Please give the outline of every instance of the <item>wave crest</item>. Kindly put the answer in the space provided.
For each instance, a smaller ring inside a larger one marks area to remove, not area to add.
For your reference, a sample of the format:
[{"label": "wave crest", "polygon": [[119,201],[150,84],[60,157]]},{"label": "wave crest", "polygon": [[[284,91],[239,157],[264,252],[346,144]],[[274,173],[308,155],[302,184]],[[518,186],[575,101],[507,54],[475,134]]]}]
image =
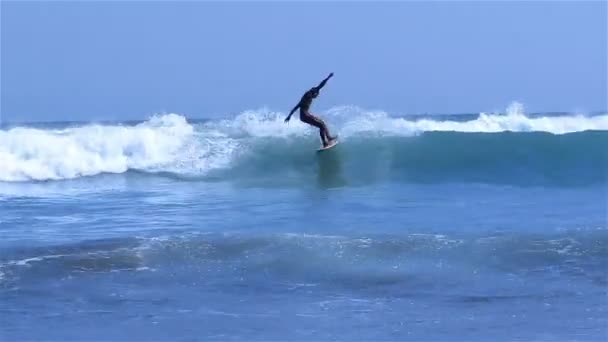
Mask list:
[{"label": "wave crest", "polygon": [[[247,111],[230,119],[193,123],[178,114],[158,115],[134,126],[89,124],[84,126],[55,129],[20,127],[0,131],[0,181],[10,182],[17,181],[68,179],[105,173],[123,173],[129,170],[200,177],[209,175],[246,178],[265,168],[280,166],[279,160],[285,165],[314,164],[314,150],[318,143],[317,131],[294,118],[287,126],[283,121],[285,113],[264,110]],[[482,113],[465,121],[457,116],[417,118],[393,117],[382,111],[367,111],[357,107],[336,107],[321,115],[344,144],[339,148],[357,165],[376,169],[383,165],[405,165],[409,174],[415,173],[412,168],[425,168],[437,174],[439,168],[463,166],[458,160],[469,160],[473,151],[482,170],[495,171],[505,165],[536,168],[541,173],[556,167],[568,167],[580,169],[588,166],[600,171],[590,173],[595,177],[606,169],[606,154],[600,152],[596,145],[607,141],[604,132],[575,137],[559,138],[559,135],[590,130],[608,131],[608,115],[526,116],[521,105],[513,103],[504,114]],[[541,132],[509,136],[506,132]],[[566,151],[565,164],[560,161],[560,151]],[[425,134],[425,140],[407,139]],[[492,137],[482,137],[478,133],[492,133]],[[471,166],[463,167],[461,171],[467,173]],[[485,175],[482,180],[492,176]]]},{"label": "wave crest", "polygon": [[153,117],[147,121],[132,127],[122,126],[89,125],[81,127],[51,130],[19,127],[0,132],[0,181],[47,180],[66,179],[93,175],[104,172],[111,173],[121,173],[131,169],[149,169],[173,161],[173,155],[186,145],[194,133],[193,127],[187,123],[184,117],[174,114]]}]

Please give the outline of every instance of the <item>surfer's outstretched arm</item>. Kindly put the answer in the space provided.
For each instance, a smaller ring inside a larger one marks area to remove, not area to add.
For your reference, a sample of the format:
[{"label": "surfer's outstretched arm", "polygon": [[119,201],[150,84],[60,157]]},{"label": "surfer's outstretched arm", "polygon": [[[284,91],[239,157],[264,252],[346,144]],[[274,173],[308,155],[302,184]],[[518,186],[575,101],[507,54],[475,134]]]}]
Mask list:
[{"label": "surfer's outstretched arm", "polygon": [[321,82],[316,88],[318,90],[319,90],[324,87],[327,81],[332,77],[333,77],[333,72],[331,73],[322,81]]},{"label": "surfer's outstretched arm", "polygon": [[301,103],[298,103],[290,112],[289,114],[284,121],[287,122],[288,122],[295,111],[300,107]]}]

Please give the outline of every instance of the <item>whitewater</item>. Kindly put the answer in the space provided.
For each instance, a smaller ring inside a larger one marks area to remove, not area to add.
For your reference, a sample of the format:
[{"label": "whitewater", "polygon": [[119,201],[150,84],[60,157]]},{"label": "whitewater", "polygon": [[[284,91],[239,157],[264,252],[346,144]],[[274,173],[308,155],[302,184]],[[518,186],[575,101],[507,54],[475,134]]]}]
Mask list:
[{"label": "whitewater", "polygon": [[[308,149],[316,148],[315,131],[297,120],[287,125],[283,122],[286,113],[259,110],[245,112],[230,119],[205,121],[189,120],[184,115],[174,114],[156,115],[143,122],[135,124],[70,124],[65,127],[36,128],[21,126],[0,130],[0,182],[58,180],[112,173],[118,174],[133,170],[152,173],[165,172],[186,176],[204,176],[237,166],[242,159],[252,155],[276,154],[282,144],[301,145]],[[608,131],[608,114],[594,115],[526,116],[521,105],[514,104],[503,114],[480,113],[477,117],[463,120],[457,116],[442,120],[430,116],[423,118],[393,117],[382,111],[368,111],[355,107],[337,107],[322,114],[344,144],[340,148],[376,146],[392,139],[414,137],[433,132],[490,133],[497,134],[506,132],[523,133],[548,133],[552,135],[566,135],[579,132]],[[606,158],[599,143],[606,143],[605,133],[600,137],[590,137],[588,143],[574,153],[595,153],[595,158]],[[440,150],[460,141],[467,143],[471,135],[461,135],[448,140],[449,144],[424,152],[448,157]],[[508,150],[508,146],[498,147],[499,142],[495,140],[496,154]],[[404,146],[414,143],[414,139],[403,139],[399,142]],[[501,135],[505,142],[518,144],[508,135]],[[559,138],[544,138],[549,142],[558,143]],[[532,150],[543,142],[539,141],[529,146]],[[286,149],[281,157],[290,158]],[[482,139],[469,144],[484,144]],[[577,139],[572,139],[571,144],[580,144]]]}]

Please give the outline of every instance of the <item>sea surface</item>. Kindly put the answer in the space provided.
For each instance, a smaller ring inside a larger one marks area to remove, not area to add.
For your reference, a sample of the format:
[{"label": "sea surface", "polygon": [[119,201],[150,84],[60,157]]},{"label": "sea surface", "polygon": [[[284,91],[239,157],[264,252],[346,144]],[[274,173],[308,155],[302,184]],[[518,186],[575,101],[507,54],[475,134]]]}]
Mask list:
[{"label": "sea surface", "polygon": [[338,107],[319,113],[341,141],[336,147],[318,154],[318,132],[296,120],[283,124],[285,114],[262,109],[214,120],[194,120],[180,114],[160,114],[138,122],[73,122],[6,124],[0,129],[0,341],[43,340],[421,340],[432,341],[567,340],[608,340],[608,114],[545,113],[527,114],[516,104],[504,112],[457,115],[398,116],[354,107]]}]

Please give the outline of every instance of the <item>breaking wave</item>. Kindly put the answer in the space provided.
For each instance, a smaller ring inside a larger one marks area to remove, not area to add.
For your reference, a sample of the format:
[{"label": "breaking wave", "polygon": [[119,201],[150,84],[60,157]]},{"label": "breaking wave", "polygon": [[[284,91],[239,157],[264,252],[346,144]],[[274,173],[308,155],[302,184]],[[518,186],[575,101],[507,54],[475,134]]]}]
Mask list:
[{"label": "breaking wave", "polygon": [[503,114],[482,113],[474,117],[393,117],[384,112],[363,110],[356,107],[339,107],[322,114],[332,130],[340,136],[341,144],[330,153],[318,154],[314,152],[319,143],[316,131],[294,119],[289,125],[282,122],[285,114],[266,110],[248,111],[229,119],[202,122],[189,120],[178,114],[159,115],[139,124],[86,124],[74,127],[49,128],[18,127],[0,130],[0,182],[62,180],[107,173],[121,174],[133,169],[142,173],[167,174],[181,179],[198,180],[271,181],[305,179],[326,171],[342,176],[348,185],[369,179],[418,182],[451,181],[496,182],[542,184],[572,184],[605,182],[608,172],[608,114],[590,116],[580,115],[526,115],[520,105],[514,104]]}]

